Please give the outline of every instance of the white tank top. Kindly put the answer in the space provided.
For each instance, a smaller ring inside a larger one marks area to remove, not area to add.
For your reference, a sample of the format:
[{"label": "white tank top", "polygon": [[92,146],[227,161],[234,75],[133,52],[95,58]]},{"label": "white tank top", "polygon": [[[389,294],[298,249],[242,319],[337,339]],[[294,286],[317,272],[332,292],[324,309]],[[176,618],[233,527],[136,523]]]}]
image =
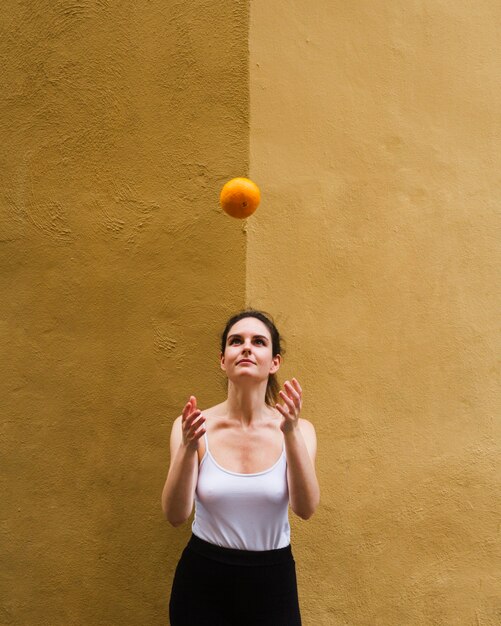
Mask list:
[{"label": "white tank top", "polygon": [[271,550],[285,547],[290,544],[290,528],[288,516],[289,495],[287,481],[287,466],[284,442],[281,456],[272,467],[262,472],[247,474],[232,472],[221,467],[212,456],[209,449],[207,433],[204,434],[206,451],[199,467],[198,479],[195,495],[195,515],[192,525],[192,533],[205,541],[224,547],[255,551]]}]

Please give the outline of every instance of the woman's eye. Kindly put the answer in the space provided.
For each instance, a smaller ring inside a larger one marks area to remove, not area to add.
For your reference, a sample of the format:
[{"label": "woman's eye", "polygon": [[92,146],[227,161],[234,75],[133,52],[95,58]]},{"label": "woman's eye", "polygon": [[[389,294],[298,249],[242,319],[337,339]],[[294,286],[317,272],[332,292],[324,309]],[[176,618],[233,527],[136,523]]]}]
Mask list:
[{"label": "woman's eye", "polygon": [[[229,343],[230,343],[230,345],[234,344],[236,342],[240,342],[240,339],[236,338],[232,338]],[[264,345],[264,340],[260,339],[256,339],[255,341],[260,343]]]}]

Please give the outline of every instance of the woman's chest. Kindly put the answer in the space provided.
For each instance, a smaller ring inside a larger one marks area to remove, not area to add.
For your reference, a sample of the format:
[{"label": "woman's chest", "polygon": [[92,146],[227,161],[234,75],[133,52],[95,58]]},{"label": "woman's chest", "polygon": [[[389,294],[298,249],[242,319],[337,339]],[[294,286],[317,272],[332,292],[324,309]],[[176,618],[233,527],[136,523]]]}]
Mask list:
[{"label": "woman's chest", "polygon": [[239,433],[222,430],[212,430],[208,427],[206,435],[201,438],[198,453],[200,463],[206,453],[206,445],[208,441],[208,451],[216,463],[225,470],[241,474],[252,474],[262,472],[271,468],[279,459],[283,450],[283,435],[279,428],[277,432],[269,429],[265,432],[255,432]]}]

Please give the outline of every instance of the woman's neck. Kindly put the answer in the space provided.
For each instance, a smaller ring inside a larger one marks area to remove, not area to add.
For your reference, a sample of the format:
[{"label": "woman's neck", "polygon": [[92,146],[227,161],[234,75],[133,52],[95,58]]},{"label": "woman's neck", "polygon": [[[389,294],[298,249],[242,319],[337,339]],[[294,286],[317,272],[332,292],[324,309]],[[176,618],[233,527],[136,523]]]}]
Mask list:
[{"label": "woman's neck", "polygon": [[266,383],[262,386],[256,387],[236,387],[229,381],[228,392],[228,397],[225,403],[225,412],[230,420],[238,423],[243,428],[247,428],[252,426],[256,426],[264,422],[269,415],[269,409],[265,403]]}]

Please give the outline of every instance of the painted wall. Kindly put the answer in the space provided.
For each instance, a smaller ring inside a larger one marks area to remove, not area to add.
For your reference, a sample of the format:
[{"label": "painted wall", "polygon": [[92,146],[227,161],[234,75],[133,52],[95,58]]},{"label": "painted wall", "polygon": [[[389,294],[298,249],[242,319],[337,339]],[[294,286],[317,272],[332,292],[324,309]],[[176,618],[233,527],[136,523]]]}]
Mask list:
[{"label": "painted wall", "polygon": [[0,101],[0,322],[2,414],[0,472],[0,562],[0,623],[21,625],[166,624],[171,577],[189,530],[172,529],[163,517],[159,500],[169,465],[169,428],[192,392],[204,406],[221,401],[225,392],[218,365],[218,334],[227,316],[245,305],[245,236],[241,223],[223,216],[216,201],[223,181],[248,171],[248,3],[212,0],[131,2],[65,1],[24,2],[9,0],[0,17],[2,88]]},{"label": "painted wall", "polygon": [[[216,358],[221,321],[245,303],[271,311],[288,343],[281,380],[297,375],[305,390],[304,416],[315,422],[319,443],[317,467],[322,489],[322,506],[308,523],[290,514],[304,626],[494,625],[499,623],[499,372],[499,210],[500,8],[494,0],[470,4],[443,2],[242,1],[62,2],[26,3],[8,0],[0,22],[3,86],[0,98],[0,326],[2,403],[0,624],[164,624],[174,565],[190,532],[189,525],[173,530],[161,517],[160,496],[169,463],[168,440],[171,424],[191,392],[207,407],[225,396]],[[260,184],[263,200],[256,214],[244,224],[222,215],[215,199],[224,180],[247,173]]]},{"label": "painted wall", "polygon": [[305,393],[303,416],[315,423],[319,440],[318,467],[323,502],[315,516],[306,523],[293,516],[292,534],[304,621],[308,626],[492,626],[501,622],[499,549],[500,471],[499,321],[501,154],[499,149],[501,97],[501,5],[493,0],[471,4],[446,1],[377,2],[254,0],[251,4],[250,49],[250,175],[262,188],[262,204],[248,225],[247,268],[247,302],[275,313],[288,348],[280,379],[297,376]]}]

